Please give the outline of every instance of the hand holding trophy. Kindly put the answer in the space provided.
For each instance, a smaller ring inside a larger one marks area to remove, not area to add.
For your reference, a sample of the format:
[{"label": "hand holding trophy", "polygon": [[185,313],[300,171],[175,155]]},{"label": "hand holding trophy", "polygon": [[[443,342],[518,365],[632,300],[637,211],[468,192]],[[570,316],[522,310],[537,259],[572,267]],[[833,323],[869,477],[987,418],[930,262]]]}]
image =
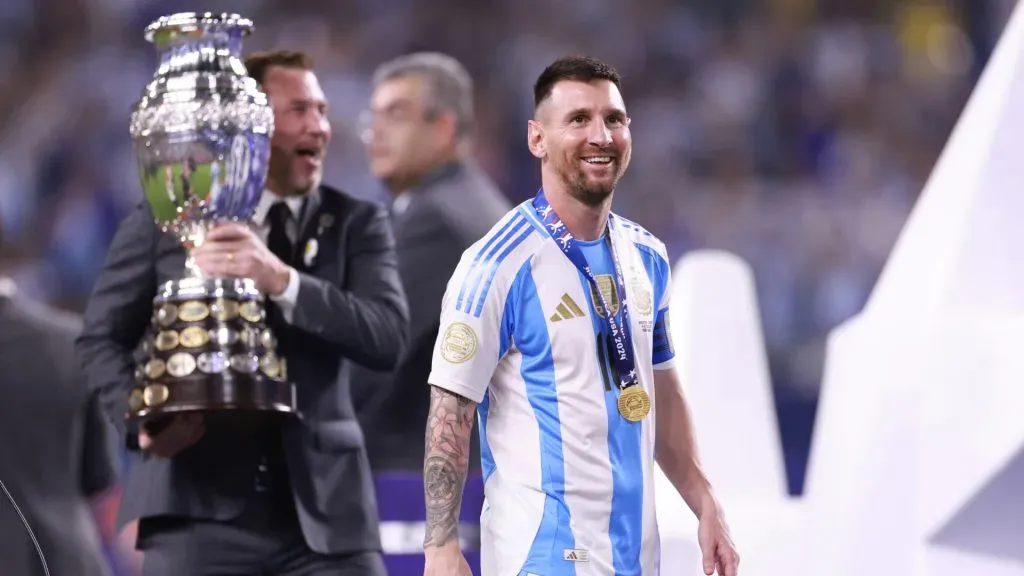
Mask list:
[{"label": "hand holding trophy", "polygon": [[136,372],[137,386],[130,391],[128,418],[149,421],[176,413],[219,411],[297,414],[295,387],[288,382],[284,360],[277,355],[275,334],[267,327],[264,298],[250,278],[204,278],[192,255],[212,226],[221,221],[250,222],[265,185],[275,117],[266,96],[247,74],[241,59],[242,39],[252,31],[252,22],[237,15],[182,13],[160,18],[146,28],[146,37],[160,54],[159,68],[131,113],[130,130],[139,163],[142,187],[156,222],[164,232],[176,235],[186,250],[185,277],[164,283],[155,297],[151,333],[144,346],[147,356]]}]

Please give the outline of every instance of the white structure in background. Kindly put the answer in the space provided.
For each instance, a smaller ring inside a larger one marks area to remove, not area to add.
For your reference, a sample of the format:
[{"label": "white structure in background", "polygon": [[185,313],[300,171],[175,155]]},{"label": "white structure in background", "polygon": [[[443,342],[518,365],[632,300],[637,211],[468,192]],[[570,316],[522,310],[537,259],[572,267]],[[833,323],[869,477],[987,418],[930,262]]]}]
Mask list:
[{"label": "white structure in background", "polygon": [[939,160],[863,313],[832,333],[805,494],[809,516],[806,574],[837,576],[1001,576],[1024,575],[1024,177],[1024,3],[1018,4],[992,57]]},{"label": "white structure in background", "polygon": [[[670,323],[679,372],[693,413],[696,436],[702,462],[724,506],[742,558],[742,573],[760,576],[793,575],[792,555],[786,552],[796,546],[796,508],[787,495],[781,446],[752,272],[747,264],[735,255],[716,251],[698,251],[681,258],[673,271],[673,286]],[[702,574],[695,518],[659,469],[656,487],[658,515],[662,538],[662,572],[686,576]]]}]

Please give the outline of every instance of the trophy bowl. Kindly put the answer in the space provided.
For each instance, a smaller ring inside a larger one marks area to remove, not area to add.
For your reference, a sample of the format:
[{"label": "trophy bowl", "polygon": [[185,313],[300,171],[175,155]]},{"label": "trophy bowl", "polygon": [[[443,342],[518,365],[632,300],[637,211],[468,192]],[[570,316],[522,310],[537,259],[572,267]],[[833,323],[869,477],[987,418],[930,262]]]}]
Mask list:
[{"label": "trophy bowl", "polygon": [[274,334],[266,325],[265,299],[250,278],[204,278],[194,261],[191,250],[201,245],[208,229],[220,221],[251,222],[265,184],[275,119],[267,98],[247,72],[241,58],[242,39],[252,31],[252,21],[234,14],[180,13],[158,18],[144,32],[159,54],[159,67],[130,114],[130,132],[138,162],[142,188],[156,225],[164,232],[175,236],[187,252],[183,278],[163,283],[154,299],[154,312],[149,332],[143,342],[144,359],[136,371],[136,384],[130,392],[128,419],[151,421],[173,413],[201,411],[278,413],[298,415],[294,385],[288,381],[284,359],[278,356]]}]

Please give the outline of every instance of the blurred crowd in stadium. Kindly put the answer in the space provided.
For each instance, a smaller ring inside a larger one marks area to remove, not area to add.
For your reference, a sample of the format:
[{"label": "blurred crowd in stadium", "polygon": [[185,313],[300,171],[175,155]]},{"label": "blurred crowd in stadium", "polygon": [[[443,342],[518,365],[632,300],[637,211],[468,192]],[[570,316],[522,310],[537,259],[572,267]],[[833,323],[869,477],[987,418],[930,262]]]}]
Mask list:
[{"label": "blurred crowd in stadium", "polygon": [[2,261],[27,293],[68,308],[81,308],[120,217],[142,197],[127,131],[128,111],[154,70],[155,54],[142,37],[142,28],[159,15],[197,7],[248,14],[258,26],[245,48],[287,47],[310,51],[330,102],[335,141],[326,159],[326,181],[360,196],[386,200],[366,168],[357,122],[370,94],[370,73],[379,62],[409,50],[442,50],[464,61],[477,83],[477,156],[510,198],[518,202],[536,192],[537,168],[525,145],[525,121],[532,110],[531,81],[545,64],[561,54],[587,52],[613,63],[624,75],[624,93],[633,121],[634,161],[616,199],[616,210],[663,237],[674,260],[694,248],[721,248],[737,252],[754,266],[793,490],[799,489],[827,331],[860,309],[950,130],[1013,1],[989,2],[750,0],[598,0],[436,1],[390,0],[212,0],[206,4],[165,0],[5,0],[0,6],[0,75],[8,80],[0,94],[0,217],[5,236]]}]

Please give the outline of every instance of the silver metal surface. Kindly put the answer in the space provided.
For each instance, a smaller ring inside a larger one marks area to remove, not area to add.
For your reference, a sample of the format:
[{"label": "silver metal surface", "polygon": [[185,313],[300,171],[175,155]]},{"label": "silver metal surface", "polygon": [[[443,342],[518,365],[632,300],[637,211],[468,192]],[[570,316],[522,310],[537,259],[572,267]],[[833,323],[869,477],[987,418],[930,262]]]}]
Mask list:
[{"label": "silver metal surface", "polygon": [[[234,14],[184,13],[162,17],[147,27],[145,35],[159,53],[160,65],[132,111],[129,127],[139,165],[141,185],[155,220],[162,230],[177,235],[187,251],[200,244],[210,224],[223,220],[248,222],[252,217],[265,184],[274,124],[273,109],[253,78],[248,77],[241,56],[243,38],[253,30],[252,21]],[[190,255],[186,263],[187,275],[197,278],[201,276]]]},{"label": "silver metal surface", "polygon": [[211,298],[227,298],[238,301],[254,300],[262,302],[265,298],[256,288],[253,280],[248,279],[215,278],[207,279],[189,277],[179,280],[167,281],[160,287],[153,303],[158,305],[168,302],[177,302],[195,299],[205,300]]},{"label": "silver metal surface", "polygon": [[[142,187],[153,218],[163,232],[174,234],[186,250],[185,278],[169,280],[158,287],[139,385],[129,393],[129,417],[145,419],[178,412],[235,410],[241,413],[286,413],[298,417],[296,388],[278,375],[275,351],[260,347],[259,333],[266,331],[264,299],[252,279],[204,278],[191,252],[204,242],[208,229],[219,221],[251,222],[266,181],[275,118],[266,96],[248,75],[241,58],[243,38],[252,31],[252,21],[234,14],[183,13],[162,17],[147,27],[145,35],[158,51],[160,65],[131,112],[129,131],[136,151]],[[259,373],[261,359],[268,354],[271,360],[269,373]],[[253,334],[243,342],[240,334]]]}]

